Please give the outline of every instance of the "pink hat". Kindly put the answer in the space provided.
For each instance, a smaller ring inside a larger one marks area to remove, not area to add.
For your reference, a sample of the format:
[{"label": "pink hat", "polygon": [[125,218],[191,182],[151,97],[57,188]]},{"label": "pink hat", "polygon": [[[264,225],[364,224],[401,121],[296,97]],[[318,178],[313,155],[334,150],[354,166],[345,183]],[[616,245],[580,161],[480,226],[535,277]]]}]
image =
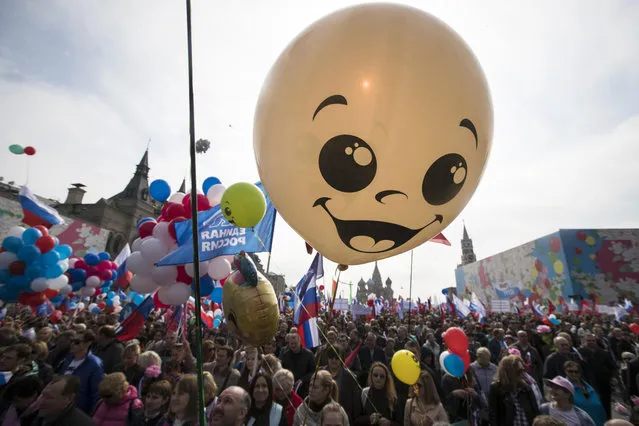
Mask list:
[{"label": "pink hat", "polygon": [[574,396],[574,387],[572,383],[567,379],[563,377],[559,376],[557,376],[551,380],[547,379],[544,379],[544,383],[548,384],[550,383],[567,390]]}]

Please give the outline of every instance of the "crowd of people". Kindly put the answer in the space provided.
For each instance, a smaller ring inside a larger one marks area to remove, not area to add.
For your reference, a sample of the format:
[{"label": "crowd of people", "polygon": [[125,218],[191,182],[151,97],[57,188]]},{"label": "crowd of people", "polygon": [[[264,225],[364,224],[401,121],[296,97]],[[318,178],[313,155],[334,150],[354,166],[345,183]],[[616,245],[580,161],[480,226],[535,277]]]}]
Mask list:
[{"label": "crowd of people", "polygon": [[[197,426],[199,407],[204,403],[207,425],[339,426],[362,425],[434,426],[439,425],[541,426],[618,425],[639,424],[634,406],[639,368],[639,342],[626,323],[616,323],[614,317],[563,315],[559,326],[542,325],[534,316],[491,313],[485,322],[441,316],[439,311],[428,311],[403,318],[384,312],[374,319],[322,312],[318,321],[323,345],[312,350],[302,347],[290,313],[281,314],[279,329],[271,342],[261,347],[248,346],[227,331],[224,325],[204,332],[202,347],[203,375],[203,396],[199,388],[195,356],[195,327],[168,327],[159,311],[151,314],[136,339],[120,343],[115,336],[119,318],[113,314],[84,312],[51,325],[48,318],[25,313],[6,317],[0,329],[0,426]],[[451,326],[461,327],[468,337],[471,363],[463,377],[454,377],[441,367],[438,357],[446,349],[441,336]],[[412,352],[420,363],[421,373],[414,386],[400,382],[393,373],[391,362],[394,352],[405,349]],[[630,420],[611,419],[622,406]]]}]

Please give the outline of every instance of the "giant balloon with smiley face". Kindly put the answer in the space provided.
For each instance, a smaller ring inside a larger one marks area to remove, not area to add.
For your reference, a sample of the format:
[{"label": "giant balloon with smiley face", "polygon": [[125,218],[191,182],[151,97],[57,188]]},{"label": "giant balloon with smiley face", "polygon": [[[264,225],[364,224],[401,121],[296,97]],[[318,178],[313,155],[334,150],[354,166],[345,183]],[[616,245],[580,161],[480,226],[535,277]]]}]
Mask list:
[{"label": "giant balloon with smiley face", "polygon": [[273,66],[264,84],[256,110],[254,132],[254,147],[259,173],[266,190],[283,218],[312,246],[329,259],[344,265],[360,264],[392,256],[411,249],[435,236],[457,216],[469,201],[479,182],[491,148],[493,128],[493,115],[489,89],[481,67],[468,46],[451,28],[436,18],[420,10],[396,4],[367,4],[338,11],[314,23],[289,44]]}]

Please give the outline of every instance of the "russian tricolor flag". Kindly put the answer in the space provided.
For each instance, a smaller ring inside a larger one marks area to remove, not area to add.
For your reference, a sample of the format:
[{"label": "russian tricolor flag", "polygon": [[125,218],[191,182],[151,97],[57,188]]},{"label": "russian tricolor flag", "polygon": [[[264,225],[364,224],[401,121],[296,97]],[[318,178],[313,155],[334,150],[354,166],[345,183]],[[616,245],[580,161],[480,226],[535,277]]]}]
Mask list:
[{"label": "russian tricolor flag", "polygon": [[323,257],[317,253],[308,271],[297,285],[295,289],[296,298],[294,317],[294,322],[297,327],[302,346],[310,349],[321,345],[317,323],[317,319],[320,306],[319,300],[317,295],[316,280],[323,276]]},{"label": "russian tricolor flag", "polygon": [[141,330],[144,326],[146,320],[155,307],[152,296],[148,295],[143,302],[133,310],[120,325],[116,331],[116,339],[122,342],[136,338]]},{"label": "russian tricolor flag", "polygon": [[64,221],[57,211],[50,207],[40,202],[26,186],[23,185],[19,193],[19,199],[24,215],[22,222],[32,227],[40,225],[50,228],[55,225],[64,224]]}]

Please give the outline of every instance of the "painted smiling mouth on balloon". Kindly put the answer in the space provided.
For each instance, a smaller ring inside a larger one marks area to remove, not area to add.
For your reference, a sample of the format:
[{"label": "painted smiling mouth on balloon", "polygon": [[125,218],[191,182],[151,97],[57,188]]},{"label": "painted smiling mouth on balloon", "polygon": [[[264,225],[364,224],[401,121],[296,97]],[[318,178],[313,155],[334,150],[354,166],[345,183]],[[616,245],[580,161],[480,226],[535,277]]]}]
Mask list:
[{"label": "painted smiling mouth on balloon", "polygon": [[334,222],[337,231],[340,238],[345,245],[355,251],[366,253],[383,253],[400,247],[424,229],[437,222],[441,224],[444,216],[437,214],[433,220],[424,226],[418,229],[412,229],[397,224],[386,222],[370,220],[343,220],[336,217],[329,210],[325,204],[331,199],[327,197],[323,197],[316,200],[313,207],[320,206],[324,209]]}]

